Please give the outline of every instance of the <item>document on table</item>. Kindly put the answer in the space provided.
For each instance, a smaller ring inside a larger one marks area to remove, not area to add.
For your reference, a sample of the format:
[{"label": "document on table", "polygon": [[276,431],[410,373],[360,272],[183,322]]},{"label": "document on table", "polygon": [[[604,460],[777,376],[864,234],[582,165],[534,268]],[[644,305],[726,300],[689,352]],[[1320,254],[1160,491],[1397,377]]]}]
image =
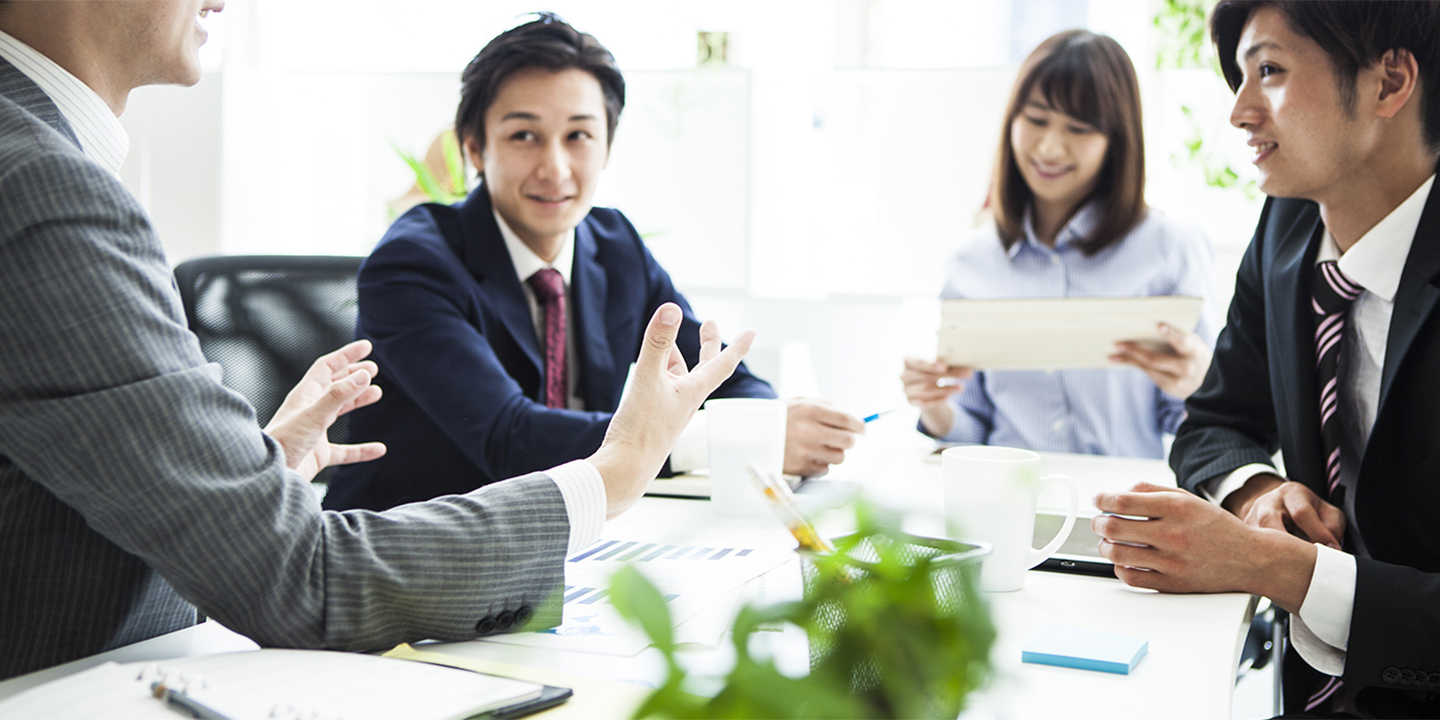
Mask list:
[{"label": "document on table", "polygon": [[1108,359],[1118,341],[1132,341],[1159,351],[1170,347],[1157,330],[1161,321],[1185,330],[1193,330],[1201,314],[1202,298],[1189,296],[1150,296],[1146,297],[979,300],[951,299],[943,302],[937,358],[948,365],[985,370],[1038,370],[1076,368],[1111,368],[1117,365]]},{"label": "document on table", "polygon": [[674,542],[627,539],[604,539],[566,559],[563,593],[563,620],[560,626],[540,631],[505,634],[483,638],[488,642],[623,656],[632,656],[651,644],[646,636],[621,617],[609,602],[609,576],[629,563],[654,583],[667,600],[673,625],[679,626],[719,601],[729,598],[732,611],[737,588],[795,556],[793,549],[782,544],[750,542],[741,537],[718,542],[713,538]]},{"label": "document on table", "polygon": [[0,717],[28,718],[41,717],[174,720],[183,714],[152,695],[152,683],[161,683],[192,701],[233,720],[344,718],[348,720],[411,718],[418,720],[459,720],[539,696],[543,687],[539,684],[422,663],[349,653],[307,650],[265,649],[168,660],[158,663],[107,664],[33,688],[0,703]]}]

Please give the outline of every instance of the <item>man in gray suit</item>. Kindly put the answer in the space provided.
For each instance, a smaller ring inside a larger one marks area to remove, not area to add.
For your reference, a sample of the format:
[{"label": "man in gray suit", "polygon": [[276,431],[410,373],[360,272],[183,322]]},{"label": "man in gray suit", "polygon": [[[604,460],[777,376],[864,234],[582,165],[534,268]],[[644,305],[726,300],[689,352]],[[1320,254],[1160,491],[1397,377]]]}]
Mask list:
[{"label": "man in gray suit", "polygon": [[599,450],[590,458],[454,496],[382,512],[322,512],[306,480],[323,466],[377,457],[384,448],[331,446],[323,432],[338,414],[379,399],[367,342],[355,343],[319,360],[263,433],[246,401],[221,386],[219,368],[206,362],[186,324],[163,251],[142,209],[115,177],[127,142],[116,120],[132,88],[149,83],[195,84],[199,78],[197,50],[206,38],[198,19],[222,8],[218,0],[60,1],[0,3],[0,649],[0,679],[185,627],[195,621],[195,608],[265,645],[369,650],[420,638],[466,639],[523,626],[562,580],[565,553],[596,540],[604,521],[634,504],[700,401],[733,371],[754,336],[747,331],[722,353],[716,328],[703,327],[701,362],[688,372],[674,345],[682,313],[674,304],[661,307],[650,322],[632,384]]}]

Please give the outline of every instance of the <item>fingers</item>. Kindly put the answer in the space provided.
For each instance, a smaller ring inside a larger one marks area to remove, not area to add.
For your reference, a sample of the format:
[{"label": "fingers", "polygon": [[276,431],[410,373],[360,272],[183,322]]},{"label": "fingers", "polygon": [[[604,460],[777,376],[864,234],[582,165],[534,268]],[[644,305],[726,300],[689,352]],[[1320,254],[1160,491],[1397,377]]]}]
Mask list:
[{"label": "fingers", "polygon": [[1294,487],[1287,487],[1281,495],[1286,512],[1298,531],[1309,541],[1326,545],[1338,550],[1341,546],[1339,539],[1324,522],[1317,511],[1317,505],[1329,505],[1302,486],[1293,483]]},{"label": "fingers", "polygon": [[354,399],[343,404],[336,417],[345,415],[355,409],[373,404],[382,398],[382,388],[372,385],[367,387]]},{"label": "fingers", "polygon": [[327,368],[329,376],[341,372],[348,366],[358,363],[369,355],[372,350],[370,341],[362,339],[350,343],[317,359],[312,365],[312,370],[319,368]]},{"label": "fingers", "polygon": [[815,423],[820,426],[837,429],[846,433],[865,433],[865,422],[860,418],[832,407],[826,401],[800,397],[788,399],[787,420],[795,424],[806,422]]},{"label": "fingers", "polygon": [[691,371],[688,377],[704,389],[706,396],[734,373],[740,362],[749,351],[756,336],[756,330],[747,329],[736,336],[734,340],[722,351],[708,361],[697,364]]},{"label": "fingers", "polygon": [[667,369],[683,315],[678,305],[671,303],[664,303],[655,311],[646,328],[644,341],[636,363],[638,372],[647,372],[655,375]]},{"label": "fingers", "polygon": [[1093,501],[1096,507],[1103,512],[1146,517],[1162,517],[1173,509],[1178,497],[1184,498],[1190,494],[1177,488],[1156,485],[1146,482],[1141,482],[1134,485],[1128,492],[1103,492],[1095,494]]},{"label": "fingers", "polygon": [[329,466],[366,462],[382,457],[387,449],[384,444],[377,442],[366,443],[353,445],[335,444],[330,445]]},{"label": "fingers", "polygon": [[1126,342],[1116,344],[1116,352],[1108,358],[1115,362],[1132,365],[1148,373],[1158,373],[1169,376],[1178,377],[1185,372],[1185,360],[1172,354],[1152,351],[1135,344]]},{"label": "fingers", "polygon": [[699,362],[705,362],[719,354],[722,348],[721,337],[717,322],[708,320],[701,324],[700,333],[701,344],[699,356]]}]

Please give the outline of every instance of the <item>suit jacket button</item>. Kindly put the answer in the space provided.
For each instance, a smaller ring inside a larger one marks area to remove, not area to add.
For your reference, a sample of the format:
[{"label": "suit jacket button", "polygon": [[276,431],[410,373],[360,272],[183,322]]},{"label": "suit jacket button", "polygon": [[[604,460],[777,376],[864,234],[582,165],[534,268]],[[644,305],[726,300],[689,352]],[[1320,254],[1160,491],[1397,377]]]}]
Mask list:
[{"label": "suit jacket button", "polygon": [[1400,673],[1400,684],[1405,685],[1413,685],[1416,679],[1414,671],[1407,669],[1403,669]]},{"label": "suit jacket button", "polygon": [[497,627],[497,622],[495,618],[487,616],[479,621],[476,626],[476,630],[479,635],[488,635],[494,633]]},{"label": "suit jacket button", "polygon": [[497,627],[503,630],[512,628],[515,625],[516,615],[513,611],[508,610],[501,613],[497,618]]},{"label": "suit jacket button", "polygon": [[1399,670],[1394,667],[1386,667],[1382,674],[1382,679],[1388,683],[1395,684],[1399,682],[1401,675]]},{"label": "suit jacket button", "polygon": [[533,615],[533,609],[527,605],[517,609],[515,620],[516,624],[522,626],[529,622]]},{"label": "suit jacket button", "polygon": [[1440,687],[1440,673],[1434,672],[1428,674],[1428,677],[1424,684],[1432,688]]}]

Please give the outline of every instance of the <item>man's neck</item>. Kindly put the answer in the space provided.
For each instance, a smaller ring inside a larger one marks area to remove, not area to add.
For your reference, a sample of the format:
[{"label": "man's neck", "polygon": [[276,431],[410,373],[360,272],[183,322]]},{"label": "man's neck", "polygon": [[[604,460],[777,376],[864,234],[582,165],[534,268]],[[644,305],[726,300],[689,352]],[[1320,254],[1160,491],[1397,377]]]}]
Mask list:
[{"label": "man's neck", "polygon": [[1378,162],[1367,166],[1368,170],[1341,189],[1328,193],[1326,197],[1316,198],[1324,225],[1334,237],[1339,250],[1343,254],[1411,195],[1435,172],[1440,157],[1423,149],[1401,155],[1390,162]]},{"label": "man's neck", "polygon": [[[0,29],[50,59],[90,87],[106,104],[117,117],[123,113],[131,86],[122,81],[102,60],[102,55],[79,29],[82,25],[71,22],[52,22],[52,17],[28,12],[30,3],[17,3],[0,14]],[[68,8],[68,3],[33,3],[34,7],[48,6],[52,9]]]},{"label": "man's neck", "polygon": [[517,233],[521,240],[530,250],[547,263],[553,264],[557,258],[569,233],[556,236],[541,238],[526,237]]}]

